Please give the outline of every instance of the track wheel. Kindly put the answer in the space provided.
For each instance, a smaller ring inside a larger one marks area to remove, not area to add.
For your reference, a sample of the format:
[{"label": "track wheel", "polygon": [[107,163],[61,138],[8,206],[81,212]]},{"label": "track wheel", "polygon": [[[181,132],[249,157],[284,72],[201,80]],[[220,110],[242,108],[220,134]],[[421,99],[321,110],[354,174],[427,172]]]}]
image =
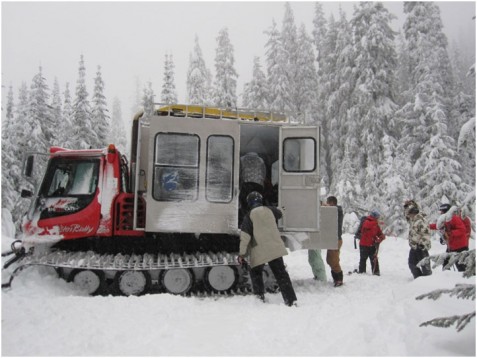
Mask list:
[{"label": "track wheel", "polygon": [[205,274],[205,278],[207,286],[213,290],[220,292],[224,292],[232,288],[236,284],[237,280],[237,273],[234,267],[228,266],[215,266],[207,268]]},{"label": "track wheel", "polygon": [[148,272],[144,271],[119,271],[115,276],[114,281],[116,286],[120,293],[126,296],[134,295],[138,296],[143,294],[149,290],[151,283],[151,278]]},{"label": "track wheel", "polygon": [[188,292],[191,288],[194,281],[194,277],[192,271],[188,269],[172,269],[163,271],[161,277],[161,282],[166,291],[173,294],[184,294]]},{"label": "track wheel", "polygon": [[84,291],[90,295],[94,295],[100,293],[105,283],[105,277],[104,272],[100,271],[86,270],[82,270],[78,269],[72,271],[69,277],[69,281],[73,282]]}]

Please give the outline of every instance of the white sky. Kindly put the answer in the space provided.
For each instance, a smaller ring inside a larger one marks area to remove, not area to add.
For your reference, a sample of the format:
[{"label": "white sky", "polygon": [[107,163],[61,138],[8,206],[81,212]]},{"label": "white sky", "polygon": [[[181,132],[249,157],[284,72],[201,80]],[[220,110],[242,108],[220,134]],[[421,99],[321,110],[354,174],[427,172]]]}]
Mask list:
[{"label": "white sky", "polygon": [[[91,96],[97,65],[101,66],[108,106],[112,104],[113,97],[118,96],[122,104],[123,119],[130,119],[130,107],[135,91],[137,77],[142,84],[148,81],[152,82],[157,101],[159,102],[162,82],[164,54],[170,53],[174,56],[176,85],[180,102],[185,102],[186,74],[189,63],[189,55],[193,49],[195,35],[197,34],[207,67],[215,74],[214,62],[217,36],[222,28],[227,27],[234,50],[235,66],[239,75],[237,91],[238,96],[242,93],[244,83],[250,80],[254,56],[260,56],[264,70],[265,68],[264,48],[267,38],[263,31],[268,30],[274,18],[280,29],[284,14],[284,2],[229,2],[161,2],[2,2],[2,99],[4,99],[9,85],[13,85],[16,102],[22,80],[29,86],[40,65],[51,89],[56,76],[62,93],[66,82],[70,82],[70,90],[73,96],[76,85],[80,55],[84,54],[88,91]],[[439,2],[446,32],[450,35],[449,41],[469,35],[469,46],[475,52],[475,2]],[[297,27],[304,23],[311,35],[314,14],[314,1],[299,2],[291,1]],[[337,19],[339,3],[350,19],[356,2],[322,2],[327,19],[332,12]],[[403,22],[402,2],[385,2],[385,6],[401,19],[393,21],[394,28],[399,31]]]}]

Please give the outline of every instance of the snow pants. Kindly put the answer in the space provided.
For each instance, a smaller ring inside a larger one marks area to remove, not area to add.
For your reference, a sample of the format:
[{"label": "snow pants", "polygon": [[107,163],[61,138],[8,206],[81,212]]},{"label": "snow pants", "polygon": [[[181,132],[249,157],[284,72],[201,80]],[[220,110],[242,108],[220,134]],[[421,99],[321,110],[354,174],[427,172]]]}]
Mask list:
[{"label": "snow pants", "polygon": [[329,249],[327,251],[326,261],[327,263],[330,267],[332,271],[333,272],[337,273],[342,272],[342,270],[340,264],[340,249],[343,243],[343,241],[342,240],[338,240],[338,248],[337,250]]},{"label": "snow pants", "polygon": [[321,255],[321,250],[308,250],[308,261],[310,265],[315,279],[322,282],[326,282],[327,281],[326,272],[325,266]]},{"label": "snow pants", "polygon": [[365,273],[366,271],[366,262],[369,258],[371,265],[372,273],[375,275],[380,275],[379,262],[378,263],[377,251],[377,247],[375,246],[361,246],[360,244],[360,255],[359,268],[358,272],[361,273]]},{"label": "snow pants", "polygon": [[415,279],[421,276],[427,276],[432,274],[430,262],[425,265],[418,267],[417,265],[420,261],[426,257],[430,257],[428,251],[424,249],[415,249],[411,248],[409,254],[408,261],[408,265],[412,274]]},{"label": "snow pants", "polygon": [[[280,257],[276,259],[269,262],[268,264],[274,275],[281,292],[284,302],[288,305],[292,305],[297,299],[296,295],[289,276],[284,264],[283,258]],[[253,293],[259,296],[263,296],[265,290],[264,286],[263,275],[263,270],[264,264],[252,268],[250,274],[252,282]]]}]

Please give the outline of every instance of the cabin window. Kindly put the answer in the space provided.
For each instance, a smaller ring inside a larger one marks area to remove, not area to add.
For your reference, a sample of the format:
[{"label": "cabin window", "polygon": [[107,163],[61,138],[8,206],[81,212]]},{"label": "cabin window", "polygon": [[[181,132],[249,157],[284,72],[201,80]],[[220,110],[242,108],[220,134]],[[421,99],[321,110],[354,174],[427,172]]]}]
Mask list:
[{"label": "cabin window", "polygon": [[211,202],[228,203],[232,201],[233,191],[233,175],[234,153],[234,141],[232,137],[226,136],[213,135],[208,138],[207,145],[207,160],[206,183],[206,199]]},{"label": "cabin window", "polygon": [[199,167],[199,155],[200,141],[197,135],[173,133],[157,133],[155,140],[155,152],[154,169],[153,188],[152,193],[154,198],[159,201],[177,201],[196,200],[198,195]]},{"label": "cabin window", "polygon": [[283,169],[287,172],[311,172],[315,170],[316,166],[316,141],[312,138],[286,138],[283,143]]},{"label": "cabin window", "polygon": [[72,214],[83,209],[91,203],[96,192],[99,179],[99,159],[94,159],[74,160],[70,158],[63,158],[59,157],[50,160],[46,174],[39,193],[39,200],[33,205],[40,205],[44,206],[40,214],[40,219],[44,219]]}]

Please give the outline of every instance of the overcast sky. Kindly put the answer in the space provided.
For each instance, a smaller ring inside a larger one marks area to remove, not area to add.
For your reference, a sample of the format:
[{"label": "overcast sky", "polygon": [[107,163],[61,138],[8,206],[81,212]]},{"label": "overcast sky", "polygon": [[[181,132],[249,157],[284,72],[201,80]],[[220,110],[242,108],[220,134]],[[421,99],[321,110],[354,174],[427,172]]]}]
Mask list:
[{"label": "overcast sky", "polygon": [[[70,90],[73,95],[76,85],[80,55],[84,54],[88,91],[91,96],[97,66],[101,65],[107,100],[110,107],[115,96],[121,100],[124,121],[130,119],[130,109],[136,86],[136,77],[143,84],[148,81],[152,82],[157,101],[159,102],[162,82],[164,54],[169,53],[173,55],[175,66],[175,79],[180,102],[185,102],[186,74],[189,63],[189,55],[193,49],[195,37],[197,33],[207,67],[215,74],[214,62],[217,36],[222,28],[227,27],[234,50],[235,66],[239,75],[237,91],[238,96],[243,90],[243,84],[251,79],[254,56],[259,56],[265,69],[264,47],[268,37],[263,32],[268,29],[274,18],[280,29],[284,14],[284,2],[187,2],[176,1],[172,2],[2,2],[2,100],[10,85],[14,86],[16,102],[22,80],[29,86],[40,65],[51,89],[56,76],[62,93],[66,82],[70,82]],[[465,2],[439,2],[445,30],[451,41],[464,40],[475,52],[475,1]],[[314,12],[314,2],[299,2],[291,1],[297,27],[303,22],[311,35]],[[332,13],[337,19],[339,3],[350,19],[356,2],[323,2],[326,18]],[[400,18],[392,23],[395,30],[400,30],[404,19],[401,2],[385,2],[385,6]]]}]

